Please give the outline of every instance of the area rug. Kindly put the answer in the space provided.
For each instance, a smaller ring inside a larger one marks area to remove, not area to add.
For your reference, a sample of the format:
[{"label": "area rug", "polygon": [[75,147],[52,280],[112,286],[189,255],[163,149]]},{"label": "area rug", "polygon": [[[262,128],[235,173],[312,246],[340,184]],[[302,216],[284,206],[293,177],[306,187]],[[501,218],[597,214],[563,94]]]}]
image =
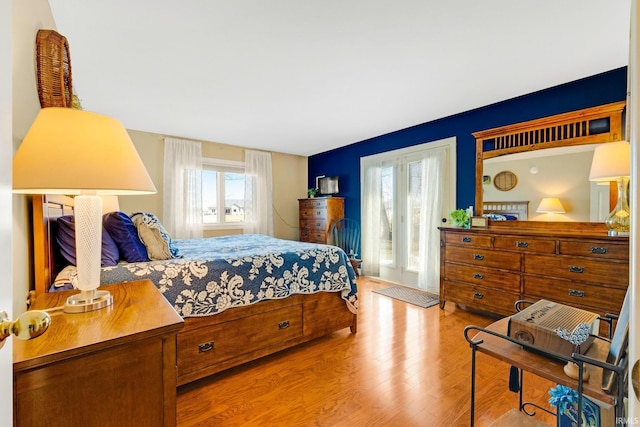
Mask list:
[{"label": "area rug", "polygon": [[415,305],[425,308],[427,308],[438,304],[439,298],[425,293],[425,292],[408,288],[404,286],[392,286],[390,287],[384,288],[377,290],[373,290],[373,292],[406,302]]}]

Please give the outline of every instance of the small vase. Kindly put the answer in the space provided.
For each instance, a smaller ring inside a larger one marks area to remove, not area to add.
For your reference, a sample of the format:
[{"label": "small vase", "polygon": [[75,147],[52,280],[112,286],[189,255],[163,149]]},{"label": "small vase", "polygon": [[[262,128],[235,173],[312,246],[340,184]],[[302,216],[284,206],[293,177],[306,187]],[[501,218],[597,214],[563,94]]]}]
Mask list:
[{"label": "small vase", "polygon": [[[579,368],[577,364],[573,362],[569,361],[566,364],[563,369],[566,375],[573,379],[578,380],[579,378]],[[583,365],[583,372],[582,377],[583,381],[587,381],[589,379],[590,375],[587,369],[586,365]]]}]

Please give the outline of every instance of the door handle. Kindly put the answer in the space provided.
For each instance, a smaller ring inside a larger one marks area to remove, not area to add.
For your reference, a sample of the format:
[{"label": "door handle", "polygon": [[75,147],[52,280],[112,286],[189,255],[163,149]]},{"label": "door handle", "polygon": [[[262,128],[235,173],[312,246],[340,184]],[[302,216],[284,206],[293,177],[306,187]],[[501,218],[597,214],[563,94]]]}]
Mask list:
[{"label": "door handle", "polygon": [[0,349],[4,344],[5,339],[12,334],[22,340],[27,340],[35,338],[43,334],[47,330],[51,323],[51,318],[49,314],[43,311],[33,310],[24,313],[14,321],[9,320],[7,313],[3,311],[0,314]]}]

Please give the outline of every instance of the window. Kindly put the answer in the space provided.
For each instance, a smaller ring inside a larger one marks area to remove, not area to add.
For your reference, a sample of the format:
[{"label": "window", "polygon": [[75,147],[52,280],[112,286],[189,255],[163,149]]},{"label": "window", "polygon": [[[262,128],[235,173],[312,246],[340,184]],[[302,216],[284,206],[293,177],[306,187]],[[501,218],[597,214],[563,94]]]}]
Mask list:
[{"label": "window", "polygon": [[244,162],[238,162],[207,158],[203,158],[202,185],[203,225],[208,228],[226,227],[242,228],[244,221],[244,203],[245,185]]}]

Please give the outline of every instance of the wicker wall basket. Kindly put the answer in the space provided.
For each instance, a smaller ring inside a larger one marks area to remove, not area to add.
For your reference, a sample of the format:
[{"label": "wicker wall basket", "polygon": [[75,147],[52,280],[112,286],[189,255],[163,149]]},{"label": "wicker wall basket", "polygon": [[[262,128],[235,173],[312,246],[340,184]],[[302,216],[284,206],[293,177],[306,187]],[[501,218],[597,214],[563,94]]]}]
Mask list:
[{"label": "wicker wall basket", "polygon": [[65,37],[53,30],[39,30],[36,37],[36,59],[38,92],[40,103],[42,108],[49,107],[72,107],[72,80],[71,65],[68,42]]}]

